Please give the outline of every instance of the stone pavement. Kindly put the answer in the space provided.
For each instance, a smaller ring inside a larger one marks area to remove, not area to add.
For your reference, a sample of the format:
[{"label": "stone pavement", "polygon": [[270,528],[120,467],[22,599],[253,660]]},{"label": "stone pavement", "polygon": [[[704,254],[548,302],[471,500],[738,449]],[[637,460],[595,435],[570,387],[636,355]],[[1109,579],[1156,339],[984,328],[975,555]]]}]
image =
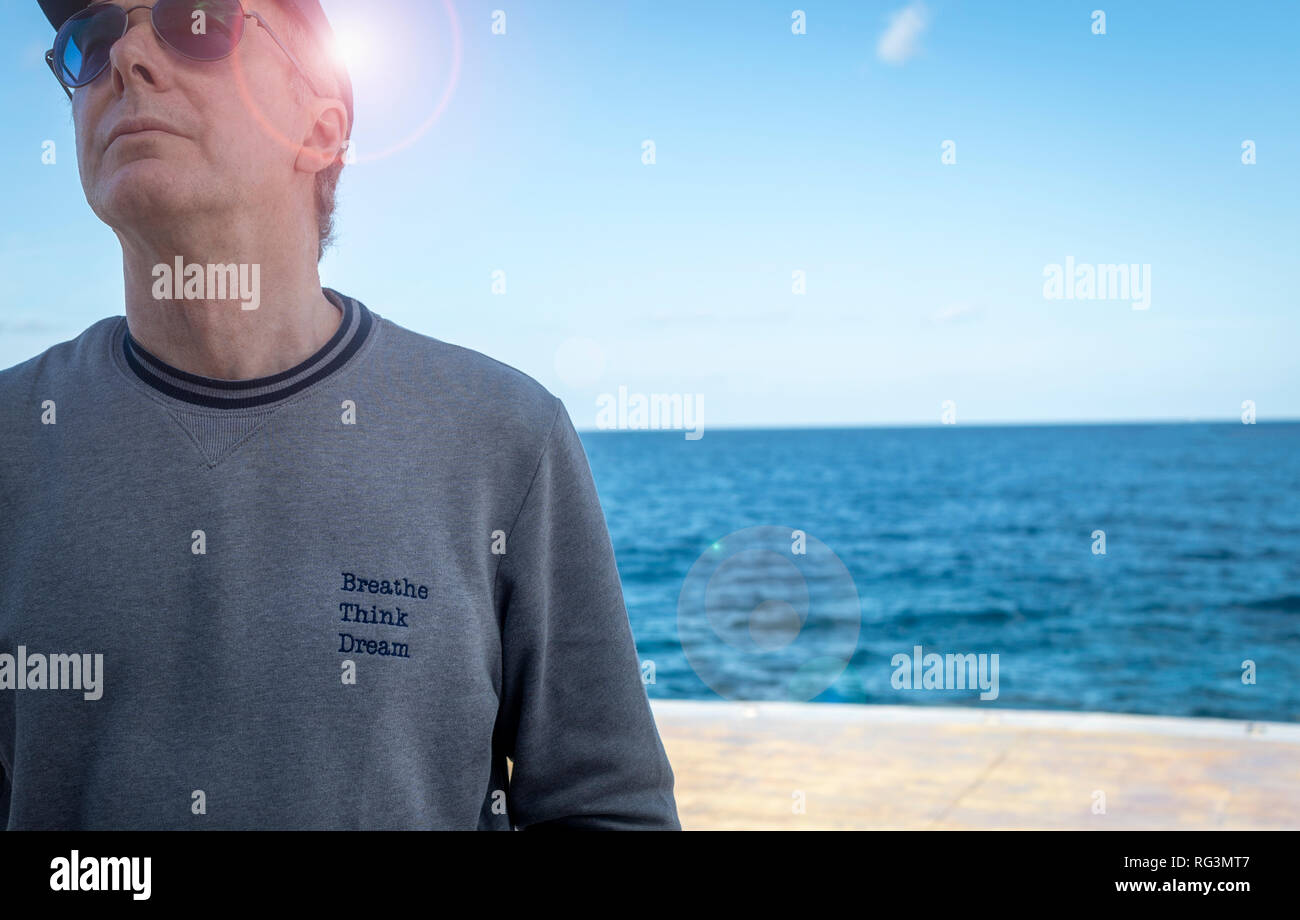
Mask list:
[{"label": "stone pavement", "polygon": [[1300,724],[979,708],[652,700],[652,707],[676,777],[676,797],[683,829],[1300,829]]}]

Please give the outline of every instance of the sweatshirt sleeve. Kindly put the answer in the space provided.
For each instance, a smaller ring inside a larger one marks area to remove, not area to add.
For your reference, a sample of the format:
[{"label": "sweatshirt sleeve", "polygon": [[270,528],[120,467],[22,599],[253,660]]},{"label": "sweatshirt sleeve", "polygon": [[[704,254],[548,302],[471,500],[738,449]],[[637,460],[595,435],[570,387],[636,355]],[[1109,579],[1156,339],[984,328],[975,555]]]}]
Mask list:
[{"label": "sweatshirt sleeve", "polygon": [[505,749],[513,763],[507,796],[511,824],[518,829],[680,829],[673,790],[674,777],[655,724],[643,682],[612,547],[584,449],[564,407],[557,398],[554,421],[531,484],[507,540],[497,573],[498,606],[502,611],[503,696],[501,725]]},{"label": "sweatshirt sleeve", "polygon": [[0,831],[7,830],[9,814],[11,808],[11,784],[3,764],[0,762]]}]

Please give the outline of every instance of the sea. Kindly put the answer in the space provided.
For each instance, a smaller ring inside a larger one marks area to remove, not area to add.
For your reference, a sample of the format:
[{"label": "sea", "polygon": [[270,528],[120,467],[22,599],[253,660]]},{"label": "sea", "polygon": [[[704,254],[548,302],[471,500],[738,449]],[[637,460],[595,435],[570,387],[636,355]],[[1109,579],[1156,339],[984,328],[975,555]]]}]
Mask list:
[{"label": "sea", "polygon": [[581,434],[613,543],[646,688],[651,698],[807,701],[1045,709],[1300,722],[1300,423],[1186,423],[993,427],[963,425],[922,428],[711,430],[695,441],[676,431],[598,431]]}]

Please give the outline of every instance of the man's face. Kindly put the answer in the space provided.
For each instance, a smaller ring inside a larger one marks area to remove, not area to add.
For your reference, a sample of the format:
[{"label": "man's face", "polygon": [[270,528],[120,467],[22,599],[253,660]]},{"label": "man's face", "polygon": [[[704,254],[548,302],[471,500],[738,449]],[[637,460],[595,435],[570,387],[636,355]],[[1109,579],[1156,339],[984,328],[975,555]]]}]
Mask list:
[{"label": "man's face", "polygon": [[[245,20],[245,34],[232,56],[219,62],[195,62],[182,57],[161,42],[150,25],[148,9],[131,13],[128,33],[111,48],[109,67],[93,83],[74,92],[73,107],[81,181],[92,210],[113,229],[129,231],[181,227],[186,218],[281,209],[297,151],[290,139],[300,138],[307,125],[288,85],[295,70],[271,38],[252,20]],[[286,31],[277,7],[266,1],[258,11],[282,39]],[[166,129],[118,133],[137,119]],[[126,8],[140,4],[140,0],[101,0]]]}]

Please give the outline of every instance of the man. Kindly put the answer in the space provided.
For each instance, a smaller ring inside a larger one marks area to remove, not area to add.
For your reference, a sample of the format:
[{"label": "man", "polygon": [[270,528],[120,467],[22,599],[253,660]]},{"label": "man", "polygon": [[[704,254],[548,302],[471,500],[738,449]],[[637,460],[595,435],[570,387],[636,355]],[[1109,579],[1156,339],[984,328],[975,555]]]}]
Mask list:
[{"label": "man", "polygon": [[91,210],[115,231],[123,251],[126,311],[0,375],[0,799],[0,826],[15,828],[678,828],[671,769],[649,710],[607,530],[581,443],[562,404],[528,376],[484,356],[398,327],[354,299],[321,287],[316,266],[328,236],[334,186],[354,115],[348,76],[329,56],[330,29],[316,0],[161,0],[39,0],[58,33],[48,63],[71,97],[81,181]]}]

